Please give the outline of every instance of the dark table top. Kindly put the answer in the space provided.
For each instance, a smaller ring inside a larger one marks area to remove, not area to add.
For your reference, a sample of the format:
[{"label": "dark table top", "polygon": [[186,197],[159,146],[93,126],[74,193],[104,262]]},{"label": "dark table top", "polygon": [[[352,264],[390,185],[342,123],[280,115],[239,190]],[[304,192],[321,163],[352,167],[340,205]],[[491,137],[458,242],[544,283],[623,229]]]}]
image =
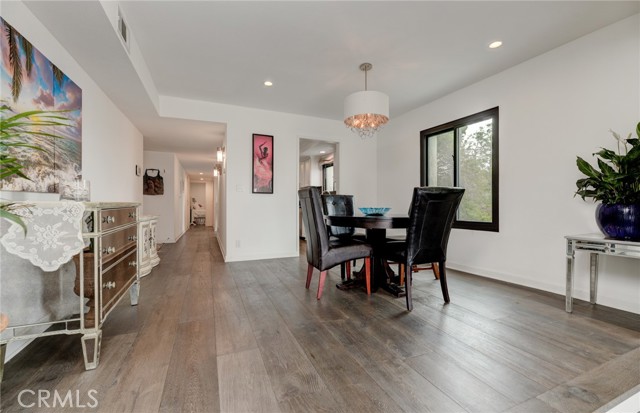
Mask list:
[{"label": "dark table top", "polygon": [[358,228],[373,229],[407,228],[409,221],[408,215],[390,214],[382,216],[367,216],[363,215],[341,216],[329,215],[325,217],[327,224],[334,226],[354,227]]}]

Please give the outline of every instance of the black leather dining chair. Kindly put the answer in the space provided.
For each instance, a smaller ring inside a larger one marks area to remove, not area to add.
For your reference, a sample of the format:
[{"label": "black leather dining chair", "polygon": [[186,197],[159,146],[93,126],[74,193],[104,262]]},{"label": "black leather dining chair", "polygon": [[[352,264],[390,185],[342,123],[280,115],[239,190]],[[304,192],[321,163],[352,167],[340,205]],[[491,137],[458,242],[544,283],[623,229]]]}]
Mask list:
[{"label": "black leather dining chair", "polygon": [[305,187],[298,190],[303,221],[305,227],[308,268],[307,273],[306,287],[308,290],[312,276],[313,269],[316,268],[321,271],[317,295],[317,299],[321,298],[328,269],[344,262],[359,258],[365,258],[365,274],[367,293],[371,293],[371,263],[372,247],[367,244],[353,240],[344,239],[331,241],[324,219],[322,204],[319,190],[314,187]]},{"label": "black leather dining chair", "polygon": [[445,264],[447,257],[447,249],[450,232],[456,213],[465,190],[461,188],[435,187],[418,187],[414,189],[409,217],[406,240],[402,242],[388,243],[383,254],[385,259],[396,262],[403,263],[406,270],[405,291],[408,312],[413,309],[412,298],[412,267],[417,264],[438,263],[441,287],[445,303],[449,303],[450,299],[447,286]]},{"label": "black leather dining chair", "polygon": [[[354,199],[353,195],[322,194],[322,201],[323,211],[325,215],[344,216],[354,216]],[[344,241],[351,242],[355,240],[362,242],[366,241],[364,235],[355,234],[355,227],[326,226],[331,240]],[[341,276],[342,280],[351,278],[351,262],[348,261],[341,264]],[[357,264],[354,259],[353,265]]]},{"label": "black leather dining chair", "polygon": [[[348,216],[354,215],[354,206],[353,195],[337,195],[325,194],[321,196],[322,200],[323,211],[325,215]],[[355,233],[355,227],[348,227],[328,226],[329,236],[339,239],[351,239]]]}]

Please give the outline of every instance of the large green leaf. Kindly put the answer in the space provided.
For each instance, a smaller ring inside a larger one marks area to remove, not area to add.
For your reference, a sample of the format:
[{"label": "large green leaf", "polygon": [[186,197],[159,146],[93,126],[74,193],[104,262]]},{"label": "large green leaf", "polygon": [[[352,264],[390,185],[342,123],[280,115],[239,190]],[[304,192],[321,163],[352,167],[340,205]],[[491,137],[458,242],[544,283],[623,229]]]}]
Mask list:
[{"label": "large green leaf", "polygon": [[608,164],[601,159],[597,159],[598,166],[600,169],[605,178],[613,176],[617,174],[617,171],[615,170]]},{"label": "large green leaf", "polygon": [[618,155],[613,151],[608,149],[602,148],[601,150],[593,154],[594,156],[598,156],[604,159],[609,160],[615,163],[616,159],[617,161]]},{"label": "large green leaf", "polygon": [[581,157],[577,157],[577,161],[576,162],[579,170],[584,174],[588,176],[593,178],[600,177],[601,173],[594,168],[586,161],[582,158]]},{"label": "large green leaf", "polygon": [[640,146],[636,146],[629,150],[624,160],[624,163],[628,166],[633,165],[640,161]]},{"label": "large green leaf", "polygon": [[0,218],[3,218],[16,223],[22,227],[25,234],[25,236],[27,232],[27,228],[25,224],[19,216],[12,213],[7,209],[5,208],[10,208],[12,204],[0,204]]}]

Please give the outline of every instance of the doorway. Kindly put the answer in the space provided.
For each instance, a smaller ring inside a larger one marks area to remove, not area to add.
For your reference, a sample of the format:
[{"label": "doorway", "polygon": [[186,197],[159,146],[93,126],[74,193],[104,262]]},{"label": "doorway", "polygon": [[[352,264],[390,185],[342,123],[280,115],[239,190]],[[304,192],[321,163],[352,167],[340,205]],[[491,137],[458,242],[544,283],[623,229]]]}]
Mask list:
[{"label": "doorway", "polygon": [[[339,161],[338,150],[339,146],[336,142],[314,139],[300,138],[299,143],[299,162],[298,187],[301,188],[307,186],[316,186],[320,188],[321,192],[336,193],[339,187]],[[300,208],[298,208],[298,237],[304,240],[304,228]]]}]

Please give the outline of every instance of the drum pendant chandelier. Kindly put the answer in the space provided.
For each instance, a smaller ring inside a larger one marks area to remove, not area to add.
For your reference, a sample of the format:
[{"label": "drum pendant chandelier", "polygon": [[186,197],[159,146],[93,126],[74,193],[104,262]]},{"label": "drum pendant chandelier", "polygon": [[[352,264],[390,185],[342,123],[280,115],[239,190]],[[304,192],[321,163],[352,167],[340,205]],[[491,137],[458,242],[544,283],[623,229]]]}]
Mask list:
[{"label": "drum pendant chandelier", "polygon": [[372,137],[381,127],[389,121],[389,97],[385,94],[381,92],[367,90],[367,72],[372,69],[372,63],[362,63],[359,67],[361,71],[365,71],[365,90],[363,91],[354,93],[346,97],[344,101],[344,123],[348,127],[362,138]]}]

